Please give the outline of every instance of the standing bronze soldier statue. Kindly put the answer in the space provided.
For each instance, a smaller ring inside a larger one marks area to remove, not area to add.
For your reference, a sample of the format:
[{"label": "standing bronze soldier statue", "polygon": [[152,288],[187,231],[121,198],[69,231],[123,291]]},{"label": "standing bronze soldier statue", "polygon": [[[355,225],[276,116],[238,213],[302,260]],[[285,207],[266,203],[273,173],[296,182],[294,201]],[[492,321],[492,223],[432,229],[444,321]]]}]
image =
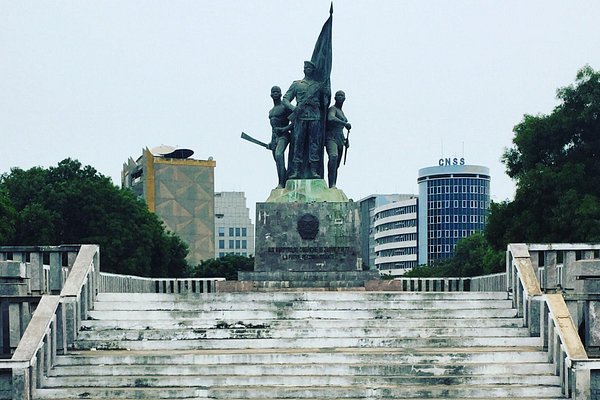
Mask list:
[{"label": "standing bronze soldier statue", "polygon": [[[323,119],[321,114],[322,104],[328,105],[330,96],[325,82],[316,81],[314,76],[316,69],[315,64],[310,61],[304,61],[304,79],[294,81],[282,99],[282,103],[293,111],[289,118],[293,125],[290,154],[290,165],[287,179],[311,179],[322,178],[323,164]],[[296,106],[290,104],[295,98]]]},{"label": "standing bronze soldier statue", "polygon": [[289,107],[282,103],[281,99],[282,95],[280,87],[272,86],[270,95],[273,100],[273,106],[268,115],[272,129],[272,138],[269,147],[272,151],[276,165],[278,178],[278,184],[277,188],[284,188],[287,180],[285,162],[285,150],[290,142],[290,131],[292,128],[288,118],[292,111]]},{"label": "standing bronze soldier statue", "polygon": [[349,147],[348,139],[344,138],[343,129],[345,128],[350,132],[351,126],[342,109],[345,98],[345,94],[341,89],[335,93],[335,104],[328,109],[327,121],[325,139],[325,144],[328,156],[328,175],[329,187],[332,188],[336,186],[337,176],[338,169],[343,155],[344,147]]}]

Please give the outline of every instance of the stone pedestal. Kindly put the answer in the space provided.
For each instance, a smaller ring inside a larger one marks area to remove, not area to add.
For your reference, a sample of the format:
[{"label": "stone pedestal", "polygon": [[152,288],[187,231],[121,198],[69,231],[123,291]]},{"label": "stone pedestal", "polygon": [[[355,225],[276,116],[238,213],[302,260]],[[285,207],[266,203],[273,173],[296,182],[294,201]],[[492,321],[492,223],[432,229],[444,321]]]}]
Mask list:
[{"label": "stone pedestal", "polygon": [[304,287],[339,288],[364,286],[364,282],[378,278],[378,271],[363,271],[360,254],[359,217],[358,206],[347,198],[341,190],[328,188],[323,179],[288,181],[286,188],[273,190],[267,202],[256,204],[255,265],[255,272],[239,272],[238,277],[239,281],[254,281],[256,286],[285,288]]}]

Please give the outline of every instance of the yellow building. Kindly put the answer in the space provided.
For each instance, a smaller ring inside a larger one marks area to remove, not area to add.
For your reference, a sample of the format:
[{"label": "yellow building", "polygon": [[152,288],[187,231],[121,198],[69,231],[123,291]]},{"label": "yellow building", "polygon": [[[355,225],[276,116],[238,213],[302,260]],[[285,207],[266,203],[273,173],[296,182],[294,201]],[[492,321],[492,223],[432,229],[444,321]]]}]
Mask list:
[{"label": "yellow building", "polygon": [[189,247],[189,252],[187,260],[190,265],[196,265],[206,259],[213,258],[215,253],[214,180],[214,169],[217,163],[213,160],[198,160],[187,158],[194,152],[184,149],[169,152],[151,151],[145,148],[141,157],[134,161],[131,157],[123,166],[122,175],[122,187],[131,189],[146,201],[149,210],[157,214],[164,222],[168,230],[178,235]]}]

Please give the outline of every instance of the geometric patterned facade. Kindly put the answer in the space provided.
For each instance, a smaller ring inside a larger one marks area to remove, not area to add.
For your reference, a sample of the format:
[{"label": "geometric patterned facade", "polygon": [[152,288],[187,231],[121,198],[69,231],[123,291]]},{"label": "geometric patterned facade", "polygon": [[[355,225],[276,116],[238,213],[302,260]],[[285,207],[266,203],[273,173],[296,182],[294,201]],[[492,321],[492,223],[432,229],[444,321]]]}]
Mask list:
[{"label": "geometric patterned facade", "polygon": [[181,238],[190,247],[186,262],[193,266],[198,264],[203,260],[213,258],[215,253],[214,173],[216,164],[215,160],[203,160],[168,158],[153,155],[149,150],[145,149],[142,156],[136,161],[130,158],[127,164],[123,165],[122,180],[122,187],[130,188],[139,196],[144,198],[150,210],[162,219],[167,229]]}]

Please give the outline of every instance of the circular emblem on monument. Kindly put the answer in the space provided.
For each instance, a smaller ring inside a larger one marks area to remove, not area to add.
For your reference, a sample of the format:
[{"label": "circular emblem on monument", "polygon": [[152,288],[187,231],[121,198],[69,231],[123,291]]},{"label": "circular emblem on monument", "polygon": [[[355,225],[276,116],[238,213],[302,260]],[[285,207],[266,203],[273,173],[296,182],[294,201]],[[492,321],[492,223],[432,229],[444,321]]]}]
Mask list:
[{"label": "circular emblem on monument", "polygon": [[317,217],[311,214],[304,214],[298,218],[297,223],[297,230],[302,239],[307,240],[313,240],[317,235],[319,228],[319,221]]}]

